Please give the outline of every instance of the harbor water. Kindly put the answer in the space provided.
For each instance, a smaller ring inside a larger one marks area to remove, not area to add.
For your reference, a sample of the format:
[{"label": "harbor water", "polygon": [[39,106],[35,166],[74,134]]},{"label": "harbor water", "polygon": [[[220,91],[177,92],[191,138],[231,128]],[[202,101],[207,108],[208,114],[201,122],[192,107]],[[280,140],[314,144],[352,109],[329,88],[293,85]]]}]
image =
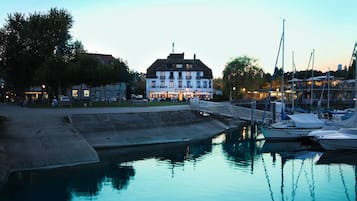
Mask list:
[{"label": "harbor water", "polygon": [[98,150],[101,163],[89,165],[44,170],[17,172],[11,175],[7,184],[0,194],[0,201],[36,201],[41,200],[76,201],[147,200],[163,201],[172,200],[212,201],[245,200],[284,200],[307,201],[311,200],[332,201],[339,200],[356,201],[357,175],[356,165],[357,161],[357,152],[325,152],[308,144],[301,142],[266,142],[262,140],[254,141],[250,139],[250,128],[243,125],[235,129],[231,129],[213,138],[198,142],[178,144],[167,144],[103,150]]}]

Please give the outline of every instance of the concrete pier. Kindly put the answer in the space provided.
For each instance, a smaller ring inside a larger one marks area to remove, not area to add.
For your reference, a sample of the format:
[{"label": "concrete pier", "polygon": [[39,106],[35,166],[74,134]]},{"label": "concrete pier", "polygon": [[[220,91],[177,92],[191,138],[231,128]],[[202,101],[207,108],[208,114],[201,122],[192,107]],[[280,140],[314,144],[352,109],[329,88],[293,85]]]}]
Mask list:
[{"label": "concrete pier", "polygon": [[9,174],[14,171],[59,167],[99,162],[99,158],[94,148],[103,148],[152,144],[190,141],[208,138],[220,133],[226,129],[236,126],[239,122],[217,116],[211,116],[207,117],[201,116],[198,112],[192,111],[188,105],[177,106],[155,107],[113,108],[54,108],[44,109],[26,108],[9,104],[0,104],[0,115],[7,119],[2,124],[0,130],[0,185],[4,184]]}]

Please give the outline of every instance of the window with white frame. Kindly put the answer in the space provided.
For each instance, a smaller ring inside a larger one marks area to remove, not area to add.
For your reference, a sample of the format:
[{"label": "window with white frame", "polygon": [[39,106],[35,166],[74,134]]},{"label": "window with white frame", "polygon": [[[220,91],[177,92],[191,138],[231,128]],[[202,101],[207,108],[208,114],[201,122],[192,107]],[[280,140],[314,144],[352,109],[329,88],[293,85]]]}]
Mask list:
[{"label": "window with white frame", "polygon": [[156,81],[154,80],[152,80],[151,84],[151,88],[156,88]]}]

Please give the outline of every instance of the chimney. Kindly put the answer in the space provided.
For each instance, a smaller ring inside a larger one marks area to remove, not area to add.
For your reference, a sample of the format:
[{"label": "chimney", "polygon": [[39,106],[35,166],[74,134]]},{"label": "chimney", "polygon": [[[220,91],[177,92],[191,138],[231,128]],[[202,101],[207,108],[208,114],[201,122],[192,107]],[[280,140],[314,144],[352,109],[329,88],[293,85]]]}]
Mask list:
[{"label": "chimney", "polygon": [[196,54],[194,54],[194,62],[196,59]]}]

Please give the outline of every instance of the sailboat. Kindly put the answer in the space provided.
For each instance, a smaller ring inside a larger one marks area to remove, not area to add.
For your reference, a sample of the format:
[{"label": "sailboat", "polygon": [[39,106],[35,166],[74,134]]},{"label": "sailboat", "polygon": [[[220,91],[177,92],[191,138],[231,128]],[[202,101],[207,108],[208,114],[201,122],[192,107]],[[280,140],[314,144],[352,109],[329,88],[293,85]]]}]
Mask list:
[{"label": "sailboat", "polygon": [[[268,126],[262,126],[262,132],[264,136],[265,140],[294,140],[299,139],[306,136],[313,130],[322,128],[325,124],[325,122],[317,117],[317,115],[311,113],[287,115],[288,119],[285,118],[284,99],[284,78],[282,74],[281,87],[281,103],[282,107],[281,110],[282,120],[276,123],[274,123]],[[283,30],[280,44],[282,48],[282,70],[284,73],[284,58],[285,24],[285,19],[283,22]],[[279,48],[278,54],[277,61],[279,56],[280,50],[280,46]]]},{"label": "sailboat", "polygon": [[353,58],[354,58],[355,68],[355,103],[355,113],[352,120],[353,120],[353,127],[347,128],[343,128],[336,130],[327,130],[315,131],[315,138],[316,140],[324,149],[329,150],[357,150],[357,117],[356,113],[357,109],[357,96],[356,98],[357,92],[357,41],[354,46],[353,52],[352,54],[350,66],[352,66],[353,62]]}]

